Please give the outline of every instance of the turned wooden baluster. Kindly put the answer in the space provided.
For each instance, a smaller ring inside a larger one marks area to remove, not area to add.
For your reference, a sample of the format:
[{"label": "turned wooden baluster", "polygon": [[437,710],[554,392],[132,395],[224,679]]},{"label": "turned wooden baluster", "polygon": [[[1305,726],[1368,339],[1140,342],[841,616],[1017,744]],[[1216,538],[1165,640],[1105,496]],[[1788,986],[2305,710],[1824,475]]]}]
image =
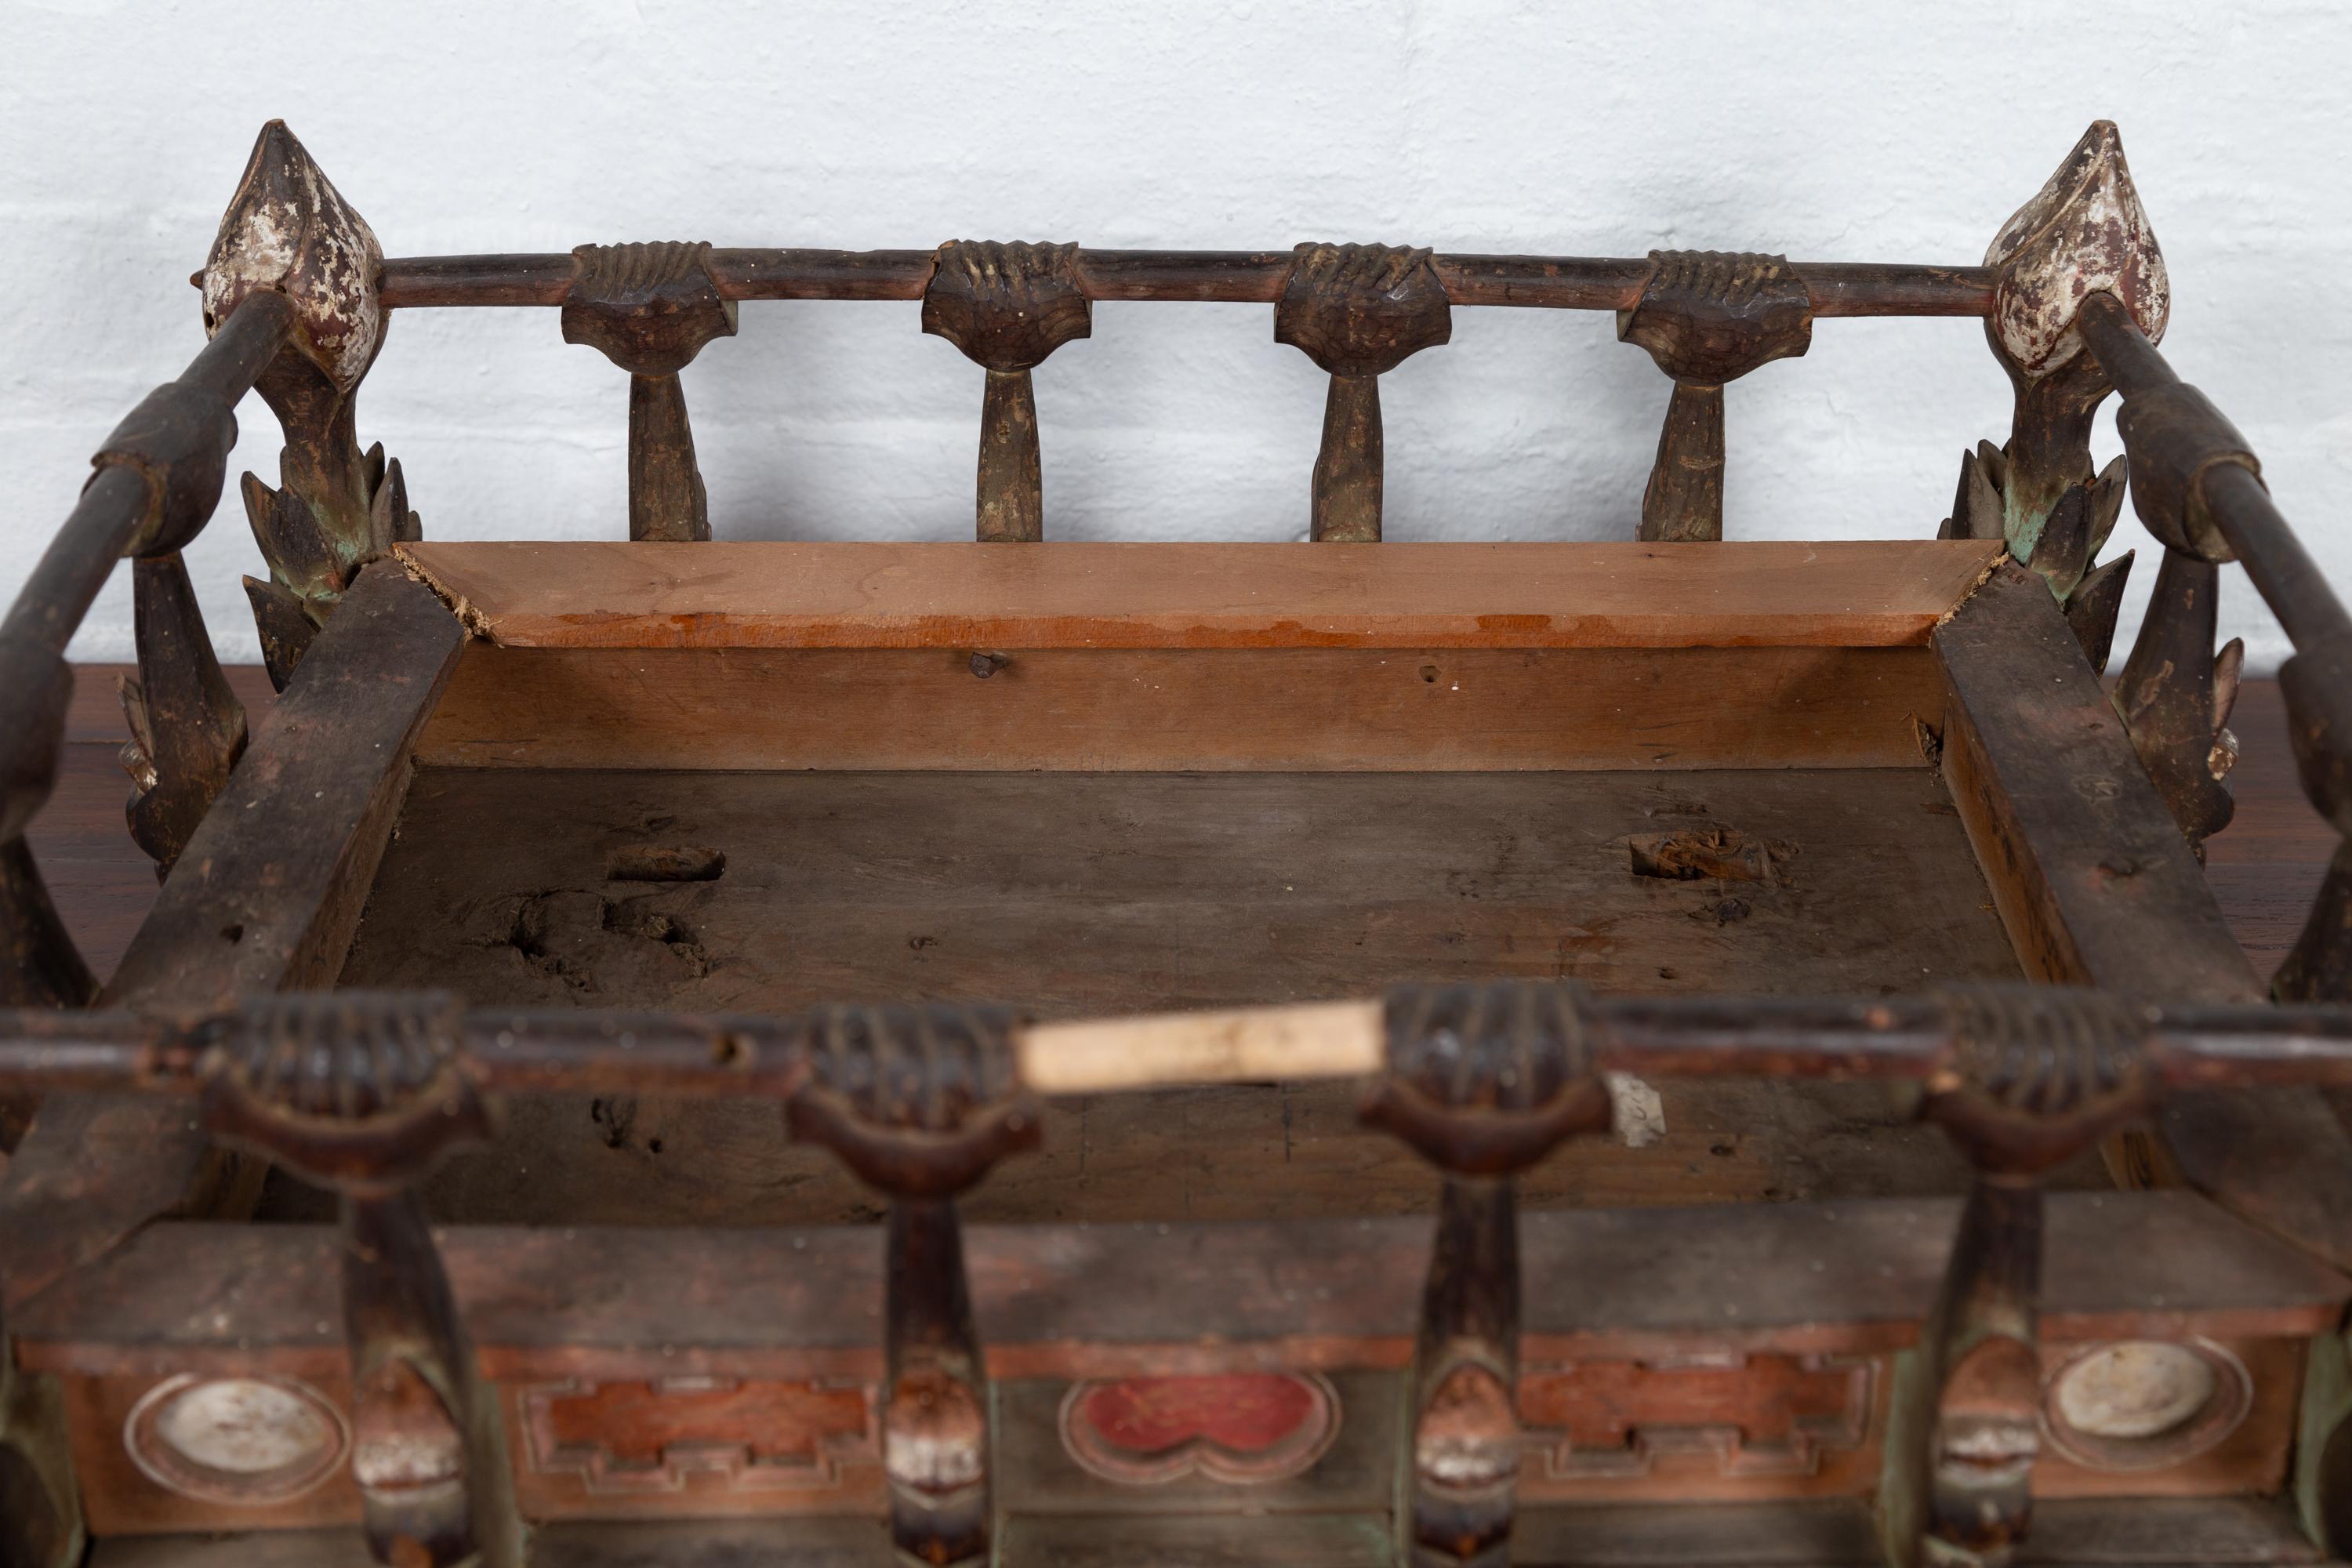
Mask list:
[{"label": "turned wooden baluster", "polygon": [[634,540],[706,541],[710,537],[706,488],[698,470],[679,374],[709,341],[737,332],[737,304],[721,297],[709,266],[709,243],[660,242],[574,247],[574,277],[562,306],[561,325],[565,342],[594,347],[631,375],[628,455],[629,536]]},{"label": "turned wooden baluster", "polygon": [[2163,258],[2132,183],[2115,125],[2100,121],[2091,126],[2039,193],[2006,222],[1989,248],[1985,263],[1997,273],[1995,306],[1986,323],[1987,342],[2012,383],[2015,397],[2011,433],[2003,448],[1983,443],[1963,458],[1957,498],[1942,537],[2006,540],[2011,556],[2045,578],[2095,668],[2105,670],[2133,555],[2095,564],[2119,516],[2129,468],[2121,457],[2095,473],[2089,445],[2093,419],[2112,382],[2083,342],[2077,324],[2085,298],[2105,291],[2124,302],[2144,331],[2159,338],[2168,314],[2169,290]]},{"label": "turned wooden baluster", "polygon": [[380,351],[388,321],[377,290],[383,256],[375,237],[282,121],[272,121],[261,132],[200,277],[207,331],[216,331],[241,301],[261,291],[282,294],[293,306],[293,326],[284,347],[254,384],[279,419],[285,437],[278,489],[247,472],[240,487],[257,542],[271,570],[268,581],[245,578],[270,678],[280,690],[361,566],[420,536],[397,461],[387,462],[381,444],[362,451],[356,437],[355,400],[360,384]]},{"label": "turned wooden baluster", "polygon": [[1429,249],[1371,245],[1300,244],[1276,308],[1275,340],[1298,347],[1331,376],[1321,442],[1313,474],[1310,538],[1318,542],[1377,542],[1381,537],[1384,457],[1378,377],[1420,350],[1450,341],[1450,303],[1430,261]]},{"label": "turned wooden baluster", "polygon": [[1813,311],[1810,295],[1783,256],[1653,250],[1651,273],[1637,307],[1618,312],[1618,337],[1643,347],[1675,384],[1653,470],[1645,489],[1638,538],[1646,542],[1716,541],[1722,538],[1725,451],[1723,391],[1725,384],[1776,359],[1803,355],[1810,344]]},{"label": "turned wooden baluster", "polygon": [[1043,538],[1042,468],[1032,371],[1063,343],[1091,335],[1091,301],[1076,279],[1076,245],[950,241],[940,247],[923,298],[922,331],[944,338],[986,369],[976,488],[976,538],[983,542],[1039,541]]},{"label": "turned wooden baluster", "polygon": [[972,1319],[954,1199],[1007,1153],[1037,1144],[1040,1110],[1017,1082],[1010,1036],[1013,1019],[1003,1010],[935,1006],[824,1008],[806,1020],[803,1045],[813,1082],[789,1102],[786,1115],[794,1136],[828,1146],[863,1181],[888,1196],[883,1445],[893,1543],[901,1555],[933,1566],[988,1560],[992,1502],[989,1399],[982,1346]]},{"label": "turned wooden baluster", "polygon": [[1416,1563],[1500,1565],[1508,1556],[1521,1448],[1517,1409],[1521,1289],[1513,1177],[1577,1133],[1604,1131],[1612,1124],[1611,1098],[1592,1066],[1590,1016],[1580,986],[1501,982],[1496,984],[1398,987],[1385,1000],[1388,1072],[1373,1085],[1362,1109],[1363,1119],[1395,1134],[1445,1173],[1412,1372],[1412,1544]]},{"label": "turned wooden baluster", "polygon": [[2038,1332],[2043,1245],[2042,1174],[2152,1112],[2156,1082],[2146,1060],[2147,1016],[2105,993],[2013,984],[1956,989],[1947,994],[1957,1045],[1948,1071],[1937,1078],[1922,1107],[1976,1167],[1942,1285],[1912,1363],[1900,1373],[1882,1513],[1895,1563],[1999,1568],[2012,1561],[2031,1524],[2030,1475],[2041,1451],[2042,1375]]},{"label": "turned wooden baluster", "polygon": [[362,1497],[365,1535],[375,1560],[400,1568],[520,1568],[520,1544],[495,1399],[479,1377],[415,1185],[448,1150],[491,1136],[494,1120],[457,1053],[458,1000],[446,995],[343,994],[273,997],[220,1023],[205,1063],[205,1121],[210,1132],[340,1194],[344,1321],[353,1393],[351,1469]]}]

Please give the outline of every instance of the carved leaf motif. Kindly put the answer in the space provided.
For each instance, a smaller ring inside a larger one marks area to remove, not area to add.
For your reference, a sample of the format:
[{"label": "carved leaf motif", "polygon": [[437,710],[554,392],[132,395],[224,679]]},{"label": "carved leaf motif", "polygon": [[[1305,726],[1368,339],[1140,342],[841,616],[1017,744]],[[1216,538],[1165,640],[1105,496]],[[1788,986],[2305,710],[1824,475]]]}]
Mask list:
[{"label": "carved leaf motif", "polygon": [[206,330],[213,332],[250,292],[276,289],[296,304],[296,343],[339,390],[355,388],[379,349],[383,322],[376,289],[383,254],[372,229],[345,202],[282,120],[264,126],[214,241],[202,278]]},{"label": "carved leaf motif", "polygon": [[2000,348],[2031,377],[2047,374],[2083,352],[2074,325],[2083,301],[2092,292],[2109,291],[2119,297],[2150,341],[2160,340],[2168,314],[2168,279],[2163,258],[2130,177],[2116,128],[2110,121],[2095,121],[2040,192],[2005,223],[1986,254],[1986,265],[2000,270],[1991,326]]}]

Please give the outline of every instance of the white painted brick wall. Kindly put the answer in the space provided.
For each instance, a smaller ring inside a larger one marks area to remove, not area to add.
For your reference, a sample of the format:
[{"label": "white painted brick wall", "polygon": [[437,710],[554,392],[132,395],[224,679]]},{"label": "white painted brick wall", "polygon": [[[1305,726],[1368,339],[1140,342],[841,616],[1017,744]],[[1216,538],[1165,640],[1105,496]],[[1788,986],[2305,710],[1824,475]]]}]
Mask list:
[{"label": "white painted brick wall", "polygon": [[[2342,90],[2352,13],[2332,3],[2101,6],[1577,5],[1428,0],[1305,5],[1101,0],[1087,3],[395,5],[352,9],[242,0],[169,5],[9,0],[0,5],[0,590],[13,591],[68,507],[104,432],[201,342],[194,269],[262,121],[284,115],[394,255],[567,248],[577,242],[680,237],[735,244],[925,247],[954,236],[1191,247],[1282,247],[1302,238],[1376,239],[1465,250],[1635,255],[1653,246],[1776,249],[1803,258],[1970,262],[2096,116],[2116,119],[2176,284],[2170,355],[2251,437],[2290,516],[2352,592],[2352,315],[2340,303],[2352,246],[2352,112]],[[915,304],[747,304],[739,338],[712,344],[685,379],[720,536],[968,538],[981,370],[918,329]],[[1305,529],[1322,380],[1301,353],[1274,345],[1266,307],[1111,304],[1038,374],[1050,532],[1062,538],[1294,538]],[[1463,310],[1453,340],[1384,379],[1391,538],[1629,536],[1668,387],[1602,314]],[[592,351],[562,343],[553,310],[404,312],[361,400],[362,434],[401,458],[429,538],[617,537],[625,532],[625,379]],[[2006,430],[2009,390],[1973,322],[1828,321],[1807,358],[1771,364],[1730,390],[1728,533],[1737,538],[1928,535],[1948,506],[1961,447]],[[233,489],[190,560],[225,658],[257,657],[237,575],[262,570]],[[72,650],[85,659],[129,656],[128,574],[120,574]],[[2223,615],[2267,669],[2284,650],[2275,627],[2232,572]],[[232,469],[275,470],[275,422],[249,399]],[[2128,516],[2117,546],[2142,545],[2139,596],[2154,578],[2148,542]]]}]

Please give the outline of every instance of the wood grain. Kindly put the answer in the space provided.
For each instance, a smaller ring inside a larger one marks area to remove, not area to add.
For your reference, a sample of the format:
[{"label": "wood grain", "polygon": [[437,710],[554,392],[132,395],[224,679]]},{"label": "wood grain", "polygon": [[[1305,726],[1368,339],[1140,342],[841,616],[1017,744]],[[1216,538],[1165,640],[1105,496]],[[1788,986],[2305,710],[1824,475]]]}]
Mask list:
[{"label": "wood grain", "polygon": [[[994,1377],[1169,1375],[1290,1367],[1399,1369],[1408,1360],[1432,1226],[1426,1216],[1311,1221],[970,1226],[967,1244],[975,1310]],[[874,1376],[879,1369],[882,1229],[870,1226],[716,1231],[645,1227],[457,1227],[439,1234],[453,1286],[488,1375],[504,1382],[560,1378]],[[1945,1266],[1958,1200],[1891,1199],[1824,1204],[1531,1212],[1522,1216],[1528,1363],[1654,1358],[1704,1350],[1879,1352],[1912,1344]],[[331,1226],[155,1225],[12,1316],[21,1365],[38,1371],[107,1375],[265,1365],[304,1377],[343,1366]],[[2052,1194],[2043,1329],[2049,1342],[2199,1331],[2222,1338],[2299,1338],[2331,1328],[2352,1288],[2340,1277],[2183,1192]]]},{"label": "wood grain", "polygon": [[457,605],[477,631],[505,646],[635,647],[1493,647],[1920,645],[1997,558],[1997,542],[1895,541],[1676,545],[1615,542],[1326,544],[1051,542],[1039,551],[976,550],[969,544],[842,542],[425,542],[400,546],[400,557]]},{"label": "wood grain", "polygon": [[513,649],[475,642],[419,744],[419,762],[438,765],[540,768],[1305,771],[1817,767],[1917,767],[1917,725],[1939,723],[1945,694],[1931,655],[1920,648],[1011,649],[1004,668],[980,680],[957,649]]}]

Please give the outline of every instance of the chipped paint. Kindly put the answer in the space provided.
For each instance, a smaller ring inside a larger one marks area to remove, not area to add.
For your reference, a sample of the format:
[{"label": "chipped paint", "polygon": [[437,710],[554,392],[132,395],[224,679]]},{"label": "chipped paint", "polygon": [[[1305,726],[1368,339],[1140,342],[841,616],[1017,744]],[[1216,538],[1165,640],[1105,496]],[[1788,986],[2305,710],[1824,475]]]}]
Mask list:
[{"label": "chipped paint", "polygon": [[202,276],[205,320],[211,333],[249,293],[274,289],[295,302],[297,344],[341,391],[355,387],[376,354],[383,327],[376,284],[383,256],[371,228],[347,204],[282,121],[265,125],[219,228]]},{"label": "chipped paint", "polygon": [[2168,316],[2168,278],[2159,247],[2132,182],[2114,122],[2095,121],[2040,192],[2007,221],[1986,253],[1986,265],[2001,269],[1992,323],[2000,346],[2030,376],[2047,375],[2083,351],[2074,326],[2084,299],[2094,292],[2111,292],[2120,298],[2150,341],[2159,341]]}]

